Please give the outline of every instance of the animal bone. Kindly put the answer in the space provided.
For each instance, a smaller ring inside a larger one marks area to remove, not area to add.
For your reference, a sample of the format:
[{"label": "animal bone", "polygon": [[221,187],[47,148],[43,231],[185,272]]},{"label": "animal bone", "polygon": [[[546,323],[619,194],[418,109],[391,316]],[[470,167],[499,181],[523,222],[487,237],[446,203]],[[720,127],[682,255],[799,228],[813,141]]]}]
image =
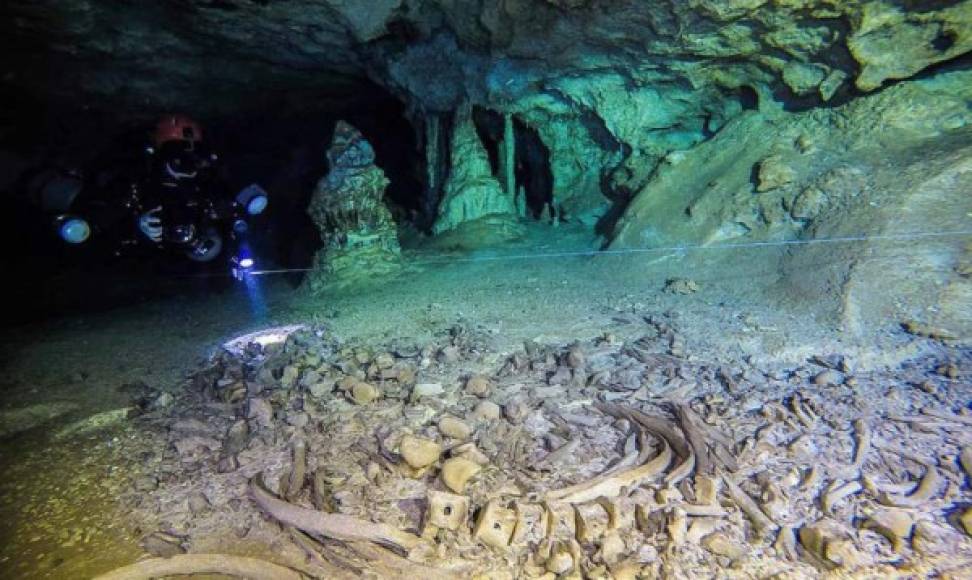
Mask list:
[{"label": "animal bone", "polygon": [[777,530],[780,526],[766,515],[757,503],[733,481],[724,473],[720,475],[726,486],[728,494],[733,501],[749,518],[753,524],[757,533],[761,534]]},{"label": "animal bone", "polygon": [[801,489],[808,490],[815,486],[819,482],[820,478],[820,471],[816,465],[810,466],[810,468],[801,486]]},{"label": "animal bone", "polygon": [[293,444],[293,463],[290,471],[281,478],[281,493],[286,500],[293,501],[303,488],[306,476],[306,442],[301,438],[295,440]]},{"label": "animal bone", "polygon": [[972,508],[966,508],[958,518],[967,535],[972,536]]},{"label": "animal bone", "polygon": [[341,514],[324,513],[294,505],[275,497],[266,490],[262,480],[262,472],[249,481],[249,491],[252,499],[261,509],[282,523],[293,526],[303,531],[345,541],[365,540],[400,549],[406,553],[420,544],[421,540],[418,536],[397,529],[385,524],[378,524]]},{"label": "animal bone", "polygon": [[779,555],[790,561],[796,561],[799,557],[796,546],[796,535],[793,528],[789,526],[783,526],[774,544],[774,547]]},{"label": "animal bone", "polygon": [[718,493],[721,487],[721,480],[717,478],[706,475],[696,475],[695,480],[696,503],[703,505],[711,505],[716,504]]},{"label": "animal bone", "polygon": [[[572,503],[581,503],[591,501],[599,497],[613,497],[619,495],[622,489],[642,484],[663,472],[671,462],[672,456],[671,449],[665,440],[661,438],[662,449],[652,460],[635,468],[611,475],[602,475],[591,480],[547,493],[547,498]],[[641,447],[642,451],[641,455],[645,455],[646,441],[642,436]]]},{"label": "animal bone", "polygon": [[602,561],[609,566],[617,564],[622,558],[627,550],[625,543],[617,531],[612,531],[607,533],[600,543],[600,549],[598,553]]},{"label": "animal bone", "polygon": [[702,542],[703,547],[710,552],[717,555],[726,557],[732,560],[737,560],[741,558],[745,555],[746,551],[738,542],[735,542],[724,533],[720,532],[716,532],[705,537]]},{"label": "animal bone", "polygon": [[821,505],[824,513],[831,514],[833,506],[841,500],[862,490],[862,484],[857,480],[838,485],[838,481],[834,481],[821,498]]},{"label": "animal bone", "polygon": [[869,516],[862,524],[862,528],[872,530],[884,536],[890,541],[895,552],[901,552],[905,542],[911,534],[914,527],[914,517],[905,511],[897,510],[880,510]]},{"label": "animal bone", "polygon": [[862,419],[857,419],[854,423],[855,431],[857,435],[857,441],[852,468],[855,471],[860,471],[864,462],[871,445],[871,432],[866,421]]},{"label": "animal bone", "polygon": [[498,501],[492,500],[481,510],[473,531],[473,536],[486,545],[500,549],[505,549],[509,546],[517,521],[517,517],[515,511],[501,506]]},{"label": "animal bone", "polygon": [[702,518],[693,518],[687,533],[686,539],[691,543],[697,543],[703,538],[724,527],[727,523],[723,520],[714,518],[700,517]]},{"label": "animal bone", "polygon": [[151,580],[157,578],[187,575],[212,574],[230,576],[255,580],[300,580],[305,577],[293,569],[254,558],[220,554],[183,554],[165,558],[152,558],[140,561],[98,576],[94,580]]},{"label": "animal bone", "polygon": [[454,457],[447,460],[443,463],[441,474],[442,481],[454,492],[462,494],[465,487],[466,483],[482,469],[480,465],[470,460],[463,457]]},{"label": "animal bone", "polygon": [[914,492],[906,496],[891,494],[886,492],[881,494],[878,499],[882,504],[894,507],[917,507],[930,499],[938,490],[943,480],[939,470],[930,465],[923,476]]},{"label": "animal bone", "polygon": [[687,531],[688,519],[686,513],[679,508],[673,508],[670,513],[666,527],[672,547],[677,547],[683,544],[687,536]]},{"label": "animal bone", "polygon": [[571,550],[569,544],[563,542],[559,542],[554,545],[551,555],[547,558],[546,565],[546,570],[552,574],[563,575],[574,569],[575,561],[573,554],[573,550]]},{"label": "animal bone", "polygon": [[567,503],[551,502],[545,502],[546,513],[548,514],[548,522],[549,538],[553,540],[564,540],[576,538],[576,524],[573,506]]},{"label": "animal bone", "polygon": [[431,490],[428,493],[428,516],[427,521],[432,525],[437,527],[455,531],[466,524],[469,506],[469,500],[464,496]]},{"label": "animal bone", "polygon": [[676,406],[681,426],[695,453],[697,470],[706,475],[712,475],[717,467],[723,467],[731,471],[736,471],[738,467],[729,449],[733,442],[713,428],[703,426],[702,421],[687,404],[681,403]]},{"label": "animal bone", "polygon": [[803,401],[799,394],[795,394],[791,400],[791,406],[794,414],[798,419],[806,428],[811,429],[815,426],[817,418],[813,412]]},{"label": "animal bone", "polygon": [[408,465],[416,469],[421,469],[433,464],[438,460],[442,450],[441,445],[433,441],[409,435],[407,435],[402,438],[399,448],[400,453]]},{"label": "animal bone", "polygon": [[972,417],[944,412],[926,408],[922,408],[921,413],[928,416],[944,420],[969,426],[972,426]]},{"label": "animal bone", "polygon": [[597,500],[600,505],[604,508],[609,517],[609,530],[624,529],[630,529],[634,527],[635,523],[635,515],[634,502],[628,498],[606,498],[602,497]]},{"label": "animal bone", "polygon": [[862,562],[862,556],[853,545],[848,536],[847,532],[832,521],[823,520],[812,525],[801,528],[799,535],[801,543],[809,554],[813,557],[815,563],[831,570],[844,567],[849,568],[855,567]]},{"label": "animal bone", "polygon": [[594,405],[600,411],[618,418],[624,418],[639,425],[657,438],[667,442],[675,454],[682,462],[666,475],[663,481],[669,485],[674,485],[692,473],[695,468],[695,455],[687,440],[667,420],[650,416],[635,410],[618,405],[607,403],[598,403]]},{"label": "animal bone", "polygon": [[963,448],[960,454],[959,461],[966,474],[968,478],[972,479],[972,444]]},{"label": "animal bone", "polygon": [[549,529],[549,517],[543,506],[538,504],[515,503],[516,523],[510,544],[517,549],[538,544],[547,537]]},{"label": "animal bone", "polygon": [[610,524],[610,520],[608,512],[598,503],[589,503],[575,506],[576,536],[577,540],[583,544],[592,543],[596,541],[606,533]]}]

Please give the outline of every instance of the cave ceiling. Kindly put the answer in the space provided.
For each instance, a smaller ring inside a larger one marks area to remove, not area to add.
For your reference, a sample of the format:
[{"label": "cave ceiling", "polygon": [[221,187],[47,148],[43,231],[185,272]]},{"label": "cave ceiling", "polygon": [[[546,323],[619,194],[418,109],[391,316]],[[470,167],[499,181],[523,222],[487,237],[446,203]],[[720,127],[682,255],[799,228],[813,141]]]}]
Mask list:
[{"label": "cave ceiling", "polygon": [[[4,41],[3,88],[61,104],[119,110],[229,110],[281,96],[337,103],[363,97],[370,82],[384,86],[415,110],[446,111],[465,100],[509,108],[525,108],[543,102],[596,110],[624,106],[587,79],[620,88],[654,91],[654,98],[682,103],[667,113],[693,115],[692,108],[744,86],[810,107],[865,92],[963,55],[972,48],[972,2],[939,1],[737,0],[368,0],[187,0],[151,2],[116,0],[7,0],[0,9]],[[659,119],[670,128],[672,119]]]}]

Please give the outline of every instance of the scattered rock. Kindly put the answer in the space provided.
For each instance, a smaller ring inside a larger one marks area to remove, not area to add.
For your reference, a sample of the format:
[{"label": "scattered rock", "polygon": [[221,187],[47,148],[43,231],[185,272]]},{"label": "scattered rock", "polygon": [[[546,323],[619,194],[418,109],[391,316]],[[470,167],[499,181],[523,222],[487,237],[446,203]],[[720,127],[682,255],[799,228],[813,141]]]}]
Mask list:
[{"label": "scattered rock", "polygon": [[210,501],[203,492],[195,492],[189,495],[187,502],[189,510],[194,516],[198,516],[212,508]]},{"label": "scattered rock", "polygon": [[819,386],[835,386],[839,385],[843,382],[842,377],[839,373],[831,369],[829,369],[816,374],[812,380],[813,384]]},{"label": "scattered rock", "polygon": [[716,532],[705,536],[702,540],[703,547],[714,554],[726,557],[732,560],[738,560],[746,553],[746,549],[741,545],[731,539],[725,534],[721,532]]},{"label": "scattered rock", "polygon": [[224,444],[224,452],[234,455],[247,448],[249,440],[249,426],[246,420],[239,420],[232,425],[228,430]]},{"label": "scattered rock", "polygon": [[686,278],[669,278],[666,282],[663,291],[669,294],[676,294],[683,295],[692,294],[696,292],[700,289],[699,285],[694,281]]},{"label": "scattered rock", "polygon": [[773,155],[766,158],[758,164],[758,179],[757,192],[764,192],[779,188],[789,184],[795,179],[796,175],[794,170],[784,162],[783,158],[779,155]]},{"label": "scattered rock", "polygon": [[299,376],[299,369],[294,365],[289,365],[284,368],[280,381],[280,386],[285,389],[293,388],[296,384]]},{"label": "scattered rock", "polygon": [[531,408],[527,401],[524,398],[518,397],[506,403],[503,407],[504,414],[509,421],[515,424],[520,424],[529,415]]},{"label": "scattered rock", "polygon": [[157,489],[159,485],[159,481],[157,477],[153,476],[142,476],[135,479],[134,484],[135,490],[141,492],[148,492]]},{"label": "scattered rock", "polygon": [[480,401],[472,411],[470,417],[476,421],[494,421],[500,419],[501,411],[500,406],[491,401]]},{"label": "scattered rock", "polygon": [[176,440],[173,444],[178,453],[183,456],[189,455],[193,454],[202,449],[213,451],[221,449],[221,443],[215,439],[208,437],[193,435]]},{"label": "scattered rock", "polygon": [[273,421],[273,409],[269,400],[257,397],[253,397],[248,400],[247,413],[247,418],[253,422],[257,427],[268,427],[272,425]]},{"label": "scattered rock", "polygon": [[174,403],[175,399],[173,395],[167,392],[163,392],[153,401],[150,407],[154,410],[159,410],[166,409]]},{"label": "scattered rock", "polygon": [[362,381],[357,381],[351,389],[351,397],[354,402],[359,405],[365,405],[370,403],[379,398],[380,393],[376,387],[369,383]]},{"label": "scattered rock", "polygon": [[823,210],[828,203],[828,199],[825,193],[815,186],[811,186],[802,190],[794,200],[790,212],[792,217],[797,220],[811,220],[817,217]]},{"label": "scattered rock", "polygon": [[463,421],[453,416],[446,415],[441,418],[438,423],[438,429],[445,436],[461,440],[465,440],[472,436],[473,428]]},{"label": "scattered rock", "polygon": [[221,457],[217,464],[217,473],[231,473],[235,471],[239,468],[239,463],[236,455],[226,455]]},{"label": "scattered rock", "polygon": [[155,532],[142,538],[139,545],[147,552],[158,557],[167,558],[186,553],[186,549],[181,544],[181,540],[174,536],[160,532]]},{"label": "scattered rock", "polygon": [[440,350],[437,359],[444,364],[454,364],[458,362],[460,358],[460,352],[458,348],[454,346],[447,346]]},{"label": "scattered rock", "polygon": [[820,84],[824,81],[826,73],[826,69],[818,65],[791,60],[783,68],[783,81],[798,95],[806,95],[817,90]]},{"label": "scattered rock", "polygon": [[467,381],[465,387],[465,392],[470,395],[476,396],[480,398],[484,398],[489,397],[492,391],[492,383],[488,377],[476,374],[470,377]]},{"label": "scattered rock", "polygon": [[382,369],[389,369],[394,366],[395,361],[393,356],[389,353],[381,353],[376,356],[373,362],[377,368]]},{"label": "scattered rock", "polygon": [[586,357],[584,351],[581,346],[575,344],[569,348],[566,358],[566,362],[567,366],[573,369],[580,369],[585,367],[586,363]]},{"label": "scattered rock", "polygon": [[413,388],[410,397],[411,402],[416,402],[423,397],[438,397],[444,394],[443,386],[439,383],[418,383]]}]

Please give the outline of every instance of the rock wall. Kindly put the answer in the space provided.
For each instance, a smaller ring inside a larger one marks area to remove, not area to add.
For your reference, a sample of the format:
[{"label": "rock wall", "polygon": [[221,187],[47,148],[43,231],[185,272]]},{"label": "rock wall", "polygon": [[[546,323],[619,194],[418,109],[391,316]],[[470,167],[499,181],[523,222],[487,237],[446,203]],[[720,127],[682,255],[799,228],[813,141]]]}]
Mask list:
[{"label": "rock wall", "polygon": [[670,153],[630,204],[619,221],[611,245],[614,249],[697,245],[704,246],[741,244],[739,252],[722,251],[727,263],[747,257],[746,246],[784,241],[796,243],[778,249],[779,275],[776,295],[792,305],[822,305],[846,331],[859,332],[909,319],[929,320],[962,336],[971,336],[972,284],[965,269],[970,259],[966,236],[935,237],[941,233],[966,231],[972,200],[968,195],[972,154],[972,114],[967,106],[972,94],[972,72],[961,71],[901,84],[833,109],[817,109],[802,113],[748,111],[728,123],[715,137],[689,150]]}]

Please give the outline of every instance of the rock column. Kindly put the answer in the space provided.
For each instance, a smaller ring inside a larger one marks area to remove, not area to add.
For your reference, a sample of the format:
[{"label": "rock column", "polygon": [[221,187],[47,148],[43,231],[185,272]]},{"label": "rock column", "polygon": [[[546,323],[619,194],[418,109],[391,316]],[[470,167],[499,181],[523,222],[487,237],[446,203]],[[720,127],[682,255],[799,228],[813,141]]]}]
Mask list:
[{"label": "rock column", "polygon": [[507,215],[515,218],[516,212],[512,196],[504,192],[500,184],[492,174],[487,152],[477,133],[472,119],[471,106],[465,105],[456,112],[451,143],[450,174],[445,184],[444,195],[433,230],[437,234],[452,230],[465,223],[492,215]]},{"label": "rock column", "polygon": [[319,290],[327,283],[344,283],[398,269],[400,250],[396,226],[384,199],[384,192],[389,182],[381,169],[374,164],[374,152],[370,144],[356,128],[343,121],[338,121],[330,148],[326,152],[331,171],[316,186],[308,211],[318,229],[325,244],[315,257],[315,269],[307,279],[312,290]]}]

